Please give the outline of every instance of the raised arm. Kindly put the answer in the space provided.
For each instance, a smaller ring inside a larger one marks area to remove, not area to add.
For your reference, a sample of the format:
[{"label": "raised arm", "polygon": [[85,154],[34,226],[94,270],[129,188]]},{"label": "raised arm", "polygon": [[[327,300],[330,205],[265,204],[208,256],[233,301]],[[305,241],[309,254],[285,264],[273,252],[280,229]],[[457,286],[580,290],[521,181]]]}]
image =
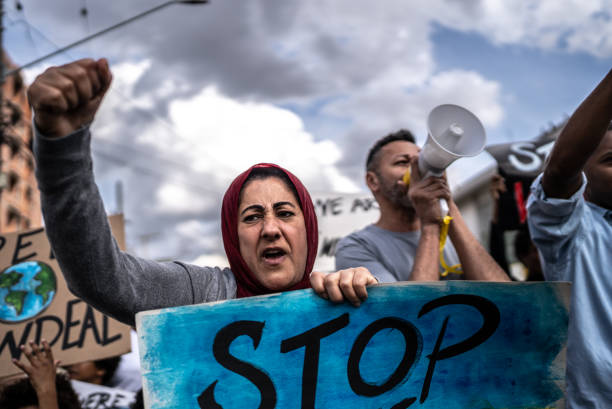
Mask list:
[{"label": "raised arm", "polygon": [[417,163],[419,158],[414,158],[411,162],[411,181],[409,193],[417,214],[421,222],[421,236],[411,280],[424,281],[439,280],[438,266],[440,227],[441,214],[439,200],[444,198],[449,204],[449,214],[453,219],[450,225],[448,234],[459,256],[466,279],[473,280],[496,281],[509,281],[509,278],[474,236],[465,223],[456,205],[452,200],[449,188],[445,179],[441,177],[429,177],[421,181]]},{"label": "raised arm", "polygon": [[421,178],[418,168],[418,156],[411,159],[411,181],[408,190],[409,197],[420,220],[420,226],[421,234],[416,252],[412,271],[409,278],[410,281],[436,281],[440,280],[439,267],[439,242],[441,213],[439,203],[440,199],[448,200],[450,196],[450,190],[444,178],[435,177]]},{"label": "raised arm", "polygon": [[558,138],[551,153],[543,175],[542,186],[547,196],[557,198],[568,198],[577,191],[582,182],[581,173],[588,159],[598,146],[604,135],[612,119],[612,72],[611,70],[576,110],[570,118]]},{"label": "raised arm", "polygon": [[50,68],[35,80],[28,93],[34,111],[35,133],[34,151],[36,162],[36,171],[47,235],[70,289],[73,293],[104,313],[130,325],[134,325],[134,314],[139,311],[230,298],[235,290],[235,283],[230,273],[222,275],[219,269],[199,268],[176,263],[161,263],[132,256],[120,251],[112,237],[103,204],[94,180],[91,155],[89,126],[111,81],[111,76],[105,60],[80,60],[60,67]]}]

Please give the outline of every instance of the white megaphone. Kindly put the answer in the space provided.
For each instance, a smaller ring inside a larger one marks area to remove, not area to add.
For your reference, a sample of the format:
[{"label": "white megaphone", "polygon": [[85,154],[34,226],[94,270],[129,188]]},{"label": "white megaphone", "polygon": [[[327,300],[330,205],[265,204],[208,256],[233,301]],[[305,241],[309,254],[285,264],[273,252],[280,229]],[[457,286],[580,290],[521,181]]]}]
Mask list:
[{"label": "white megaphone", "polygon": [[[441,176],[446,168],[456,160],[462,157],[469,157],[477,155],[484,149],[486,138],[484,127],[476,116],[468,110],[460,106],[448,104],[436,106],[430,113],[427,120],[428,132],[428,138],[419,155],[418,162],[419,171],[422,178],[433,175]],[[441,198],[440,203],[443,218],[448,214],[448,203]]]}]

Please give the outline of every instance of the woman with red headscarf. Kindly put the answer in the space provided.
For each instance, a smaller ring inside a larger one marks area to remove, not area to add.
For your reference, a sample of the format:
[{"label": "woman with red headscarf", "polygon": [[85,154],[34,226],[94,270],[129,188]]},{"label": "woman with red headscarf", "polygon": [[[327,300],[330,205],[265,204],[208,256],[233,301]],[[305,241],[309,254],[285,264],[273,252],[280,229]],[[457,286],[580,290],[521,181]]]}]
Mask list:
[{"label": "woman with red headscarf", "polygon": [[[101,311],[132,326],[135,315],[139,311],[307,288],[317,249],[317,221],[310,196],[299,180],[289,172],[275,165],[267,164],[256,165],[234,179],[225,195],[222,208],[222,233],[230,268],[204,267],[177,262],[162,263],[135,257],[120,251],[112,237],[102,202],[94,181],[91,163],[89,126],[111,81],[111,75],[105,60],[82,60],[63,66],[49,69],[35,80],[28,90],[29,100],[35,112],[35,156],[37,164],[37,175],[47,233],[54,252],[72,292]],[[347,299],[357,306],[367,295],[366,286],[377,282],[366,269],[356,268],[327,275],[313,274],[316,293],[337,302]]]}]

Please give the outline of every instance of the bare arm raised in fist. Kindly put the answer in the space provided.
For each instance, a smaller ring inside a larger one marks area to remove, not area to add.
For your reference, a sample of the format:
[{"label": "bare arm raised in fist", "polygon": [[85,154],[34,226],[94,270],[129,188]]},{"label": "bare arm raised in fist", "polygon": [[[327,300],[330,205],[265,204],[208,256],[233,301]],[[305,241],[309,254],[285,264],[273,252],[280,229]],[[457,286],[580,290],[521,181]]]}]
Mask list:
[{"label": "bare arm raised in fist", "polygon": [[95,60],[91,59],[83,59],[62,66],[49,68],[35,80],[28,90],[28,99],[34,111],[34,122],[39,131],[47,137],[59,137],[67,135],[82,127],[91,123],[111,82],[112,78],[106,59]]}]

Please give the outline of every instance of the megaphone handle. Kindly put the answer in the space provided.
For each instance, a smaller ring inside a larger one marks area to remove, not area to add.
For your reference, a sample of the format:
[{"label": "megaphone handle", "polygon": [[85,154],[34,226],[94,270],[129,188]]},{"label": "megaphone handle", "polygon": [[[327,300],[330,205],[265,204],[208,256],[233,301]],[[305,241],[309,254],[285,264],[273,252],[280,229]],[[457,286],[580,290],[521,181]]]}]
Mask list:
[{"label": "megaphone handle", "polygon": [[439,199],[439,203],[441,212],[441,218],[443,218],[448,215],[449,211],[449,209],[448,202],[444,199]]}]

